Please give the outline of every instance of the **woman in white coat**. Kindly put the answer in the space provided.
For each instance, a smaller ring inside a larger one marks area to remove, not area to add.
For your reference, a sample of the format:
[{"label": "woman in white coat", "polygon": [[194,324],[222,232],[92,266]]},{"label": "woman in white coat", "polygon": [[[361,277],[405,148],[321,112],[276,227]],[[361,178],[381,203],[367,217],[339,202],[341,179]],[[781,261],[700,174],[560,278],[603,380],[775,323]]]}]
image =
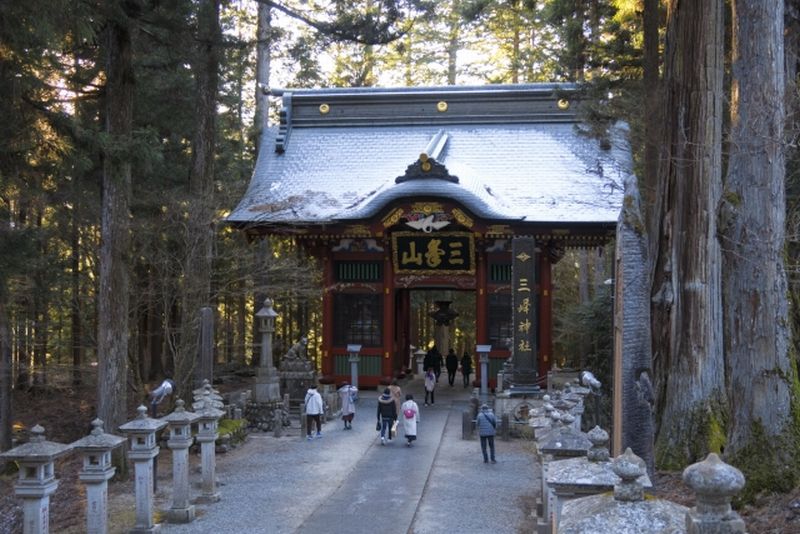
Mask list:
[{"label": "woman in white coat", "polygon": [[417,404],[413,399],[412,394],[407,394],[405,402],[401,406],[401,415],[403,422],[404,433],[407,440],[407,446],[412,447],[412,442],[416,440],[417,430],[417,425],[419,422],[419,408]]}]

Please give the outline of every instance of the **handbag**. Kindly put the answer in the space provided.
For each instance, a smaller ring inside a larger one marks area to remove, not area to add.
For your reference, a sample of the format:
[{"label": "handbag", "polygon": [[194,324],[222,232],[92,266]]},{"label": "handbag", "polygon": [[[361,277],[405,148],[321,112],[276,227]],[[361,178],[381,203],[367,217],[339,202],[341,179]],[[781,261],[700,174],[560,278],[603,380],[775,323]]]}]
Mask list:
[{"label": "handbag", "polygon": [[381,421],[379,420],[376,424],[376,431],[380,431],[381,429]]}]

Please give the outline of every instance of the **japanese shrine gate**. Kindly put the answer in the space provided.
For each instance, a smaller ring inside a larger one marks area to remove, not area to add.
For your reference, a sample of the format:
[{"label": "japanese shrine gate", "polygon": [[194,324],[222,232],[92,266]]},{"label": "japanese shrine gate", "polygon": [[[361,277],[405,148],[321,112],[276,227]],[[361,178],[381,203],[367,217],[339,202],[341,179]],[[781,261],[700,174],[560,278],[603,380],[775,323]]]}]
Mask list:
[{"label": "japanese shrine gate", "polygon": [[[491,346],[489,375],[492,380],[512,351],[533,353],[540,377],[551,367],[553,358],[552,269],[567,247],[596,247],[613,239],[621,204],[623,180],[630,174],[628,147],[611,139],[596,140],[579,131],[577,89],[568,83],[463,87],[375,88],[271,91],[283,101],[280,126],[265,131],[249,190],[227,220],[253,235],[278,234],[294,236],[323,265],[323,294],[322,373],[341,381],[350,378],[347,344],[361,344],[359,384],[376,385],[382,377],[393,376],[407,367],[410,346],[423,340],[411,339],[411,289],[467,290],[475,292],[475,343]],[[529,243],[525,253],[515,251]]]}]

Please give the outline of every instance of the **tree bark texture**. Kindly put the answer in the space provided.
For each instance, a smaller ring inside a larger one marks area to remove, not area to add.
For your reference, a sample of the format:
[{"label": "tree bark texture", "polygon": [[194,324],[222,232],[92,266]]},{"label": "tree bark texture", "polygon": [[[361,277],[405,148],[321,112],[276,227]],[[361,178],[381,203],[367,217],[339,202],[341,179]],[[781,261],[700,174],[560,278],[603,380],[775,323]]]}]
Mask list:
[{"label": "tree bark texture", "polygon": [[190,201],[186,239],[187,248],[184,281],[184,295],[181,312],[182,320],[180,347],[176,364],[175,379],[179,385],[179,391],[184,392],[191,381],[199,350],[199,318],[200,308],[209,304],[210,296],[212,247],[214,234],[213,223],[213,197],[215,165],[216,117],[219,60],[218,53],[221,36],[219,21],[220,0],[203,0],[198,7],[198,41],[194,65],[197,93],[196,130],[192,145],[192,159],[189,183],[189,195]]},{"label": "tree bark texture", "polygon": [[106,27],[106,129],[112,150],[105,153],[103,162],[100,263],[98,299],[98,371],[97,400],[98,416],[110,431],[126,421],[129,327],[128,321],[129,305],[129,261],[130,239],[129,206],[131,186],[131,167],[128,158],[113,151],[124,152],[123,148],[129,144],[132,130],[132,110],[134,79],[132,60],[132,29],[129,21],[115,1],[111,0],[108,4],[111,15]]},{"label": "tree bark texture", "polygon": [[645,137],[644,156],[644,175],[641,189],[642,197],[647,205],[654,205],[654,193],[656,189],[658,168],[658,147],[661,134],[659,128],[662,109],[659,93],[659,0],[644,0],[643,19],[644,46],[643,57],[643,82],[645,95],[644,104],[644,115],[645,119],[644,132]]},{"label": "tree bark texture", "polygon": [[660,467],[677,468],[697,460],[713,449],[724,412],[725,400],[721,294],[721,254],[717,236],[716,213],[721,193],[721,144],[723,89],[723,1],[683,2],[675,0],[668,7],[664,82],[665,112],[662,152],[660,157],[656,209],[657,224],[652,316],[653,353],[656,388],[656,412],[660,418],[657,425],[656,462]]},{"label": "tree bark texture", "polygon": [[796,378],[796,370],[788,355],[789,339],[787,284],[783,255],[785,236],[784,83],[783,0],[734,0],[733,5],[731,127],[730,145],[731,149],[720,218],[723,258],[723,299],[725,311],[725,347],[731,414],[726,453],[734,457],[758,452],[758,462],[782,466],[780,459],[797,454],[796,442],[774,447],[776,437],[787,436],[792,422],[791,405],[792,383]]},{"label": "tree bark texture", "polygon": [[260,149],[261,132],[268,125],[269,103],[268,95],[264,94],[261,87],[268,88],[270,83],[271,57],[270,58],[272,29],[271,16],[271,8],[266,4],[258,3],[256,75],[256,91],[255,98],[256,108],[254,122],[254,127],[256,134],[256,150]]}]

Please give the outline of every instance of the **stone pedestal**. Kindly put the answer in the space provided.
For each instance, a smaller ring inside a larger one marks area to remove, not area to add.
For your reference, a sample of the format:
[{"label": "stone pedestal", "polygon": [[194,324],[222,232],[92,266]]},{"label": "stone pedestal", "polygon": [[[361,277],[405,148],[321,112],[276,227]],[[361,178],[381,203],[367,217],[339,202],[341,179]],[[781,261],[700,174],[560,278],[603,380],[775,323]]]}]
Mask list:
[{"label": "stone pedestal", "polygon": [[160,525],[155,524],[153,518],[153,482],[154,478],[153,467],[153,461],[159,453],[159,448],[156,444],[155,433],[166,426],[167,422],[147,417],[147,408],[139,405],[137,418],[120,426],[119,430],[129,435],[131,446],[129,457],[134,463],[136,510],[134,528],[128,531],[132,534],[147,534],[160,531]]},{"label": "stone pedestal", "polygon": [[215,407],[210,395],[210,385],[201,401],[201,408],[195,408],[198,418],[198,432],[196,439],[201,445],[201,467],[202,475],[201,494],[197,499],[197,503],[209,503],[216,502],[220,499],[220,495],[216,488],[215,461],[215,446],[218,435],[218,422],[224,412]]},{"label": "stone pedestal", "polygon": [[87,505],[87,534],[106,534],[108,530],[107,485],[108,480],[114,476],[115,469],[111,464],[111,451],[125,442],[125,438],[111,434],[104,433],[102,420],[96,418],[92,423],[93,429],[89,435],[73,443],[72,448],[83,453],[83,468],[79,473],[79,479],[86,485]]},{"label": "stone pedestal", "polygon": [[260,331],[262,335],[259,366],[256,377],[255,398],[255,403],[263,403],[281,400],[279,378],[273,362],[272,339],[274,331],[274,323],[278,315],[274,310],[272,299],[267,298],[264,303],[264,307],[257,312],[256,316],[260,322]]},{"label": "stone pedestal", "polygon": [[189,503],[189,487],[188,450],[194,441],[191,432],[191,424],[199,418],[198,414],[185,411],[183,400],[177,399],[175,411],[161,419],[167,423],[170,435],[167,444],[172,452],[173,474],[173,494],[172,505],[167,514],[170,522],[181,523],[187,523],[193,521],[195,517],[195,507]]},{"label": "stone pedestal", "polygon": [[488,374],[489,354],[490,346],[478,346],[480,371],[480,392],[481,398],[484,402],[488,397]]},{"label": "stone pedestal", "polygon": [[47,534],[49,530],[49,497],[59,487],[54,475],[54,460],[70,450],[70,446],[45,440],[44,428],[37,424],[31,430],[31,438],[29,442],[0,454],[0,459],[19,462],[19,478],[15,487],[15,495],[23,500],[23,511],[24,515],[23,534]]},{"label": "stone pedestal", "polygon": [[[582,497],[612,491],[619,478],[613,471],[608,450],[608,433],[596,426],[587,434],[593,446],[588,452],[586,457],[578,457],[549,462],[545,479],[543,503],[546,499],[546,508],[550,514],[550,518],[541,518],[540,523],[547,523],[545,531],[550,532],[550,527],[557,532],[564,503]],[[646,473],[638,479],[644,489],[652,489],[652,483]]]},{"label": "stone pedestal", "polygon": [[280,386],[280,380],[277,371],[273,365],[265,368],[259,368],[256,370],[255,401],[258,403],[262,403],[274,401],[278,401],[281,399]]},{"label": "stone pedestal", "polygon": [[359,374],[358,367],[360,360],[359,354],[351,354],[348,359],[349,364],[350,363],[351,384],[357,389],[359,385],[358,378]]},{"label": "stone pedestal", "polygon": [[612,469],[619,479],[615,485],[613,495],[607,492],[602,494],[585,497],[566,502],[563,507],[561,523],[557,526],[559,534],[588,534],[597,532],[651,534],[670,532],[686,532],[686,507],[667,501],[656,499],[645,499],[641,478],[646,473],[645,462],[628,450],[612,462]]}]

